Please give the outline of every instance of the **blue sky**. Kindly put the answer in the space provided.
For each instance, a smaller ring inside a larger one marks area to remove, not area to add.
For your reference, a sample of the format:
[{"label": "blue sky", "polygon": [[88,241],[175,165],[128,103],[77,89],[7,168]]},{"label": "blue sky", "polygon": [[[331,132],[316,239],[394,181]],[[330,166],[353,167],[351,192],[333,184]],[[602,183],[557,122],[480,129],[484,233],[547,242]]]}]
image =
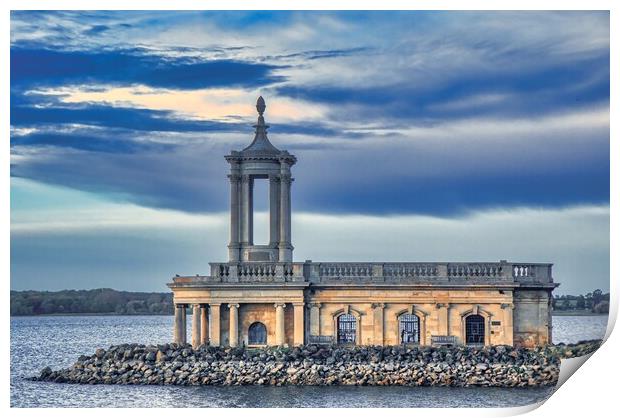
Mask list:
[{"label": "blue sky", "polygon": [[[24,12],[11,13],[11,289],[111,288],[160,291],[172,274],[208,273],[208,262],[226,258],[228,189],[225,153],[251,142],[256,96],[265,96],[272,143],[297,155],[293,196],[293,241],[297,260],[500,260],[554,262],[561,293],[576,293],[609,286],[609,13],[599,12]],[[257,233],[264,232],[264,214],[258,214]]]}]

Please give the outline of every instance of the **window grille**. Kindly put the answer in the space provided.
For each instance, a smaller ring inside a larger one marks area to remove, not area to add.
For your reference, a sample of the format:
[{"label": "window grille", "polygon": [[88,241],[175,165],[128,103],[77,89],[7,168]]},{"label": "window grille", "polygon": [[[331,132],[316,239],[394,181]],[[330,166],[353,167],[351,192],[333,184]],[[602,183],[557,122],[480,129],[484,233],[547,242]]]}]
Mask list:
[{"label": "window grille", "polygon": [[466,344],[477,345],[484,345],[485,341],[485,331],[484,318],[479,315],[471,315],[466,318]]},{"label": "window grille", "polygon": [[338,344],[355,344],[356,338],[356,320],[354,316],[349,314],[344,314],[339,316],[337,320],[338,328]]},{"label": "window grille", "polygon": [[409,314],[405,314],[400,316],[399,321],[399,334],[401,343],[412,343],[419,344],[420,340],[420,323],[418,315]]}]

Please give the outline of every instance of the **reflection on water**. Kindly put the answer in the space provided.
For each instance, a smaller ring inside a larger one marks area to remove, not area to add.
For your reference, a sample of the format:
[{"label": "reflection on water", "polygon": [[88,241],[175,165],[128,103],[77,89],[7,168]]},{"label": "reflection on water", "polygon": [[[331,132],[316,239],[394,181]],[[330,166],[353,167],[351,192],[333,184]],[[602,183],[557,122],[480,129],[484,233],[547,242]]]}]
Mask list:
[{"label": "reflection on water", "polygon": [[[11,317],[11,405],[17,407],[265,407],[479,407],[519,406],[541,401],[551,394],[552,388],[523,389],[475,388],[341,387],[209,387],[72,385],[28,381],[23,378],[38,374],[41,369],[48,365],[55,369],[70,366],[80,354],[92,354],[96,348],[127,342],[148,343],[165,343],[171,340],[173,318],[169,316],[60,316],[56,317]],[[573,342],[585,339],[603,338],[607,317],[554,317],[554,341]]]}]

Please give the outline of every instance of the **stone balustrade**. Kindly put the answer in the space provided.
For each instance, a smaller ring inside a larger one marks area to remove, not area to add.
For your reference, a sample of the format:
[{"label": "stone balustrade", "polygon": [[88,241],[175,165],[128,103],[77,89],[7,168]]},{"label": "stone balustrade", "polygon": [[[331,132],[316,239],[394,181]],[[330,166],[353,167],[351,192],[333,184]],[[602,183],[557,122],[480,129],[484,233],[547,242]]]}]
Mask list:
[{"label": "stone balustrade", "polygon": [[386,262],[359,263],[355,262],[307,262],[249,262],[211,263],[211,276],[178,276],[173,279],[175,284],[194,284],[214,282],[248,283],[285,282],[332,283],[342,281],[343,283],[358,282],[388,283],[427,282],[497,282],[545,283],[552,283],[552,264],[540,263],[512,263],[504,261],[492,263],[469,263],[465,262],[447,263],[406,262],[402,263]]}]

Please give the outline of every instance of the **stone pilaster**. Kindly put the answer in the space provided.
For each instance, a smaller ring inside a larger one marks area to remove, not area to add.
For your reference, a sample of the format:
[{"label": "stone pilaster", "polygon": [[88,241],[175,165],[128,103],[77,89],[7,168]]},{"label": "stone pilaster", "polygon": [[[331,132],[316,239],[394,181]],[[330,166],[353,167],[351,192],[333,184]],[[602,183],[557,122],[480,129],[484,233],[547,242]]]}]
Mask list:
[{"label": "stone pilaster", "polygon": [[504,339],[503,343],[508,345],[512,345],[513,343],[514,330],[513,325],[513,311],[514,305],[510,303],[502,304],[501,307],[503,311],[503,323]]},{"label": "stone pilaster", "polygon": [[200,314],[201,309],[199,304],[194,304],[192,314],[192,344],[193,348],[197,348],[200,344],[200,322],[201,312]]},{"label": "stone pilaster", "polygon": [[275,337],[277,345],[283,345],[285,342],[285,338],[284,309],[287,304],[281,303],[274,304],[276,311],[276,322]]},{"label": "stone pilaster", "polygon": [[320,315],[321,303],[311,303],[310,306],[310,335],[317,336],[321,335],[320,324]]},{"label": "stone pilaster", "polygon": [[221,325],[220,304],[210,304],[210,322],[211,330],[210,341],[213,346],[220,346],[221,342],[221,338],[220,325]]},{"label": "stone pilaster", "polygon": [[238,347],[238,312],[239,304],[228,304],[229,310],[229,345],[232,347]]},{"label": "stone pilaster", "polygon": [[438,335],[449,335],[449,313],[448,315],[449,304],[445,303],[438,303],[436,306],[437,310],[438,320]]},{"label": "stone pilaster", "polygon": [[304,328],[304,314],[305,310],[304,307],[304,303],[293,303],[294,313],[294,333],[293,344],[296,346],[303,345],[305,341]]},{"label": "stone pilaster", "polygon": [[208,305],[201,305],[201,320],[200,322],[201,326],[200,337],[201,335],[200,344],[205,345],[209,343],[209,332],[208,309]]},{"label": "stone pilaster", "polygon": [[385,303],[373,303],[371,306],[373,310],[373,330],[374,338],[373,345],[384,345],[384,315]]}]

